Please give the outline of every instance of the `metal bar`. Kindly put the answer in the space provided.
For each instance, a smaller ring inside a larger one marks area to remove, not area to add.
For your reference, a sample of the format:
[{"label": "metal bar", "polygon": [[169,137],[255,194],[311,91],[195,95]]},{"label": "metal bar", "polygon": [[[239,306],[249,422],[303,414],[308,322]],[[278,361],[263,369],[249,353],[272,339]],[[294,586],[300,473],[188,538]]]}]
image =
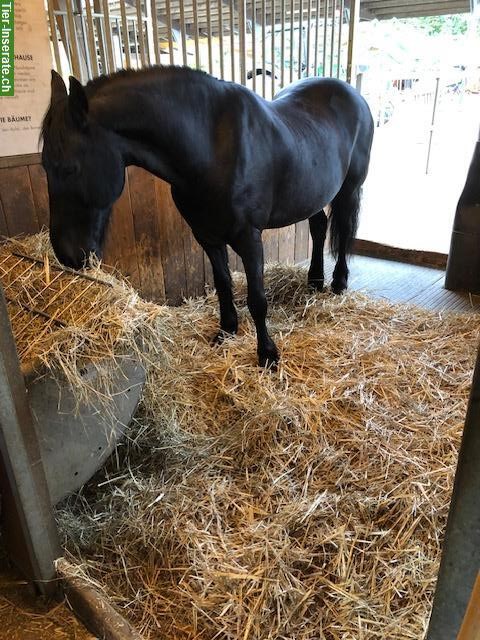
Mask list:
[{"label": "metal bar", "polygon": [[151,0],[151,17],[152,21],[153,41],[153,47],[155,58],[155,64],[159,65],[161,63],[160,54],[159,38],[158,27],[157,2],[157,0]]},{"label": "metal bar", "polygon": [[330,54],[330,77],[333,77],[333,70],[334,52],[335,30],[336,5],[336,0],[332,0],[332,16],[331,31]]},{"label": "metal bar", "polygon": [[207,36],[208,58],[208,65],[209,73],[212,74],[213,72],[213,59],[212,40],[213,36],[212,33],[211,10],[211,3],[210,5],[211,0],[206,0],[207,16],[207,32],[208,38]]},{"label": "metal bar", "polygon": [[275,4],[275,0],[271,0],[271,75],[271,99],[273,100],[275,93],[275,71],[276,67],[275,62],[275,15],[276,9]]},{"label": "metal bar", "polygon": [[240,82],[242,85],[246,85],[246,4],[245,0],[238,0],[239,10],[239,30],[240,60]]},{"label": "metal bar", "polygon": [[266,96],[266,0],[261,0],[262,25],[262,45],[261,49],[262,65],[262,95],[264,99]]},{"label": "metal bar", "polygon": [[256,12],[256,0],[251,0],[252,4],[252,66],[252,88],[255,93],[256,91],[256,30],[256,19],[257,21]]},{"label": "metal bar", "polygon": [[55,17],[53,9],[51,0],[48,3],[48,12],[50,27],[51,37],[54,53],[56,69],[59,74],[62,75],[62,69],[60,53],[58,45],[58,37]]},{"label": "metal bar", "polygon": [[134,38],[135,60],[135,66],[137,69],[140,68],[139,59],[139,48],[138,35],[138,31],[136,25],[136,20],[131,20],[133,28],[132,31]]},{"label": "metal bar", "polygon": [[230,0],[229,6],[230,20],[230,46],[231,68],[231,79],[234,83],[235,79],[235,62],[234,47],[235,43],[234,34],[234,0]]},{"label": "metal bar", "polygon": [[300,79],[302,76],[302,68],[303,50],[302,52],[303,42],[303,0],[299,0],[299,18],[298,41],[298,50],[299,54],[298,65],[298,78]]},{"label": "metal bar", "polygon": [[0,334],[2,338],[0,344],[0,437],[3,540],[10,556],[28,579],[34,581],[40,591],[47,595],[53,595],[56,589],[56,573],[54,562],[61,554],[57,531],[37,437],[14,342],[3,292],[0,286]]},{"label": "metal bar", "polygon": [[223,12],[223,0],[218,0],[218,15],[219,37],[219,45],[220,67],[220,75],[223,80],[224,78],[224,35]]},{"label": "metal bar", "polygon": [[315,28],[314,51],[314,75],[317,76],[318,74],[318,54],[319,32],[319,19],[320,7],[319,0],[316,0],[315,9],[316,13]]},{"label": "metal bar", "polygon": [[342,30],[343,26],[344,6],[344,0],[340,0],[340,15],[339,20],[338,41],[337,64],[337,78],[340,78],[341,63],[342,53]]},{"label": "metal bar", "polygon": [[110,17],[108,0],[103,0],[103,14],[104,32],[105,36],[108,65],[109,72],[114,72],[116,69],[113,53],[112,37],[112,33]]},{"label": "metal bar", "polygon": [[13,304],[17,305],[21,307],[30,313],[41,316],[41,317],[57,324],[62,327],[67,327],[66,323],[58,319],[53,317],[47,313],[42,310],[34,308],[27,304],[22,302],[17,299],[13,299],[5,295],[5,299],[9,302]]},{"label": "metal bar", "polygon": [[[58,266],[54,264],[50,263],[49,268],[74,275],[79,278],[85,279],[91,281],[104,285],[108,287],[113,287],[112,283],[95,277],[90,275],[86,273],[80,272],[65,266]],[[13,251],[11,255],[31,261],[43,266],[46,266],[44,261],[22,253],[18,251]]]},{"label": "metal bar", "polygon": [[295,0],[290,0],[290,83],[294,82],[293,81],[294,53],[294,4]]},{"label": "metal bar", "polygon": [[443,545],[442,555],[433,606],[426,640],[454,640],[457,636],[464,616],[480,565],[480,464],[480,348],[476,362],[455,477],[453,491]]},{"label": "metal bar", "polygon": [[194,33],[195,55],[195,65],[197,69],[201,68],[200,50],[199,43],[199,38],[198,15],[198,7],[197,0],[192,0],[192,4],[194,24]]},{"label": "metal bar", "polygon": [[147,63],[146,56],[146,52],[144,36],[143,23],[143,16],[142,11],[141,0],[136,0],[135,5],[136,5],[137,27],[137,31],[139,42],[140,52],[140,56],[142,67],[145,67]]},{"label": "metal bar", "polygon": [[86,15],[88,31],[88,42],[90,62],[91,63],[93,76],[95,77],[99,75],[99,68],[96,50],[95,39],[95,29],[93,20],[92,11],[90,0],[85,0]]},{"label": "metal bar", "polygon": [[285,20],[285,0],[281,0],[281,51],[280,64],[281,68],[280,71],[281,75],[280,80],[281,87],[284,87],[285,81]]},{"label": "metal bar", "polygon": [[173,36],[172,22],[171,5],[171,0],[166,0],[166,6],[167,28],[168,34],[169,52],[170,64],[173,65],[174,63],[174,59]]},{"label": "metal bar", "polygon": [[[121,1],[120,3],[122,26],[124,51],[125,55],[126,67],[129,68],[131,67],[131,61],[130,42],[128,24],[126,12],[125,2]],[[153,2],[156,0],[152,0]]]},{"label": "metal bar", "polygon": [[312,0],[308,0],[307,17],[307,41],[306,62],[307,76],[310,76],[310,61],[311,39],[311,6]]},{"label": "metal bar", "polygon": [[155,39],[158,47],[158,39],[156,30],[154,38],[153,23],[153,19],[151,5],[148,0],[144,0],[144,4],[145,14],[142,26],[145,30],[146,52],[147,62],[150,66],[158,60],[156,53]]},{"label": "metal bar", "polygon": [[183,65],[187,67],[188,56],[187,56],[186,33],[185,10],[184,0],[179,0],[180,12],[180,26],[182,46],[182,53]]},{"label": "metal bar", "polygon": [[73,9],[71,3],[74,0],[66,0],[67,20],[70,44],[70,49],[72,69],[72,74],[81,81],[83,81],[79,56],[75,21],[73,13]]},{"label": "metal bar", "polygon": [[347,75],[346,79],[351,85],[355,75],[354,72],[355,63],[356,45],[357,26],[358,26],[360,19],[360,0],[350,0],[349,31],[348,49],[347,58]]},{"label": "metal bar", "polygon": [[[329,0],[324,0],[325,3],[324,8],[324,14],[323,37],[323,52],[322,73],[323,78],[326,76],[327,50],[327,40],[328,18],[329,4]],[[360,2],[360,0],[357,1]]]},{"label": "metal bar", "polygon": [[428,174],[429,168],[431,151],[434,129],[436,112],[437,104],[439,89],[439,84],[440,78],[437,76],[436,81],[435,92],[432,113],[431,125],[430,127],[428,148],[427,153],[426,168],[425,173]]},{"label": "metal bar", "polygon": [[103,15],[100,6],[101,0],[93,0],[94,12],[93,16],[94,24],[96,24],[96,28],[99,52],[100,53],[101,73],[103,74],[107,73],[108,69],[108,63],[106,58],[105,47],[105,34],[103,22]]}]

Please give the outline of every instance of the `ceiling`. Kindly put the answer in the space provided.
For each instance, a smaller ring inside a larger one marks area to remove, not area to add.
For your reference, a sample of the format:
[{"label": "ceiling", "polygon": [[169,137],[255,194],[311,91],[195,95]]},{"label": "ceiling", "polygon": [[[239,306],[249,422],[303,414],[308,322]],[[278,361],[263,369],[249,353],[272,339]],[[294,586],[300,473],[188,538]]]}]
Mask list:
[{"label": "ceiling", "polygon": [[[219,31],[219,7],[221,7],[224,32],[228,33],[230,29],[230,8],[233,7],[233,20],[234,30],[238,29],[239,21],[238,7],[240,0],[170,0],[169,5],[173,28],[180,28],[183,7],[183,19],[188,33],[192,34],[195,26],[194,6],[199,33],[217,35]],[[361,0],[360,9],[361,19],[365,20],[433,16],[471,12],[471,3],[478,3],[480,0]],[[325,0],[265,0],[266,25],[270,24],[273,9],[276,24],[280,24],[282,20],[281,6],[285,6],[285,22],[290,23],[292,6],[294,13],[294,21],[299,21],[301,11],[304,20],[308,20],[308,8],[310,2],[310,18],[314,20],[318,11],[321,18],[325,13]],[[262,0],[245,0],[245,14],[247,19],[251,19],[255,7],[257,18],[257,26],[262,24]],[[160,34],[164,31],[167,24],[167,0],[157,0],[156,4]],[[128,15],[136,15],[136,0],[125,0]],[[113,14],[120,13],[120,0],[109,2]],[[341,0],[328,0],[329,16],[334,3],[338,10]],[[351,0],[344,0],[347,10]]]}]

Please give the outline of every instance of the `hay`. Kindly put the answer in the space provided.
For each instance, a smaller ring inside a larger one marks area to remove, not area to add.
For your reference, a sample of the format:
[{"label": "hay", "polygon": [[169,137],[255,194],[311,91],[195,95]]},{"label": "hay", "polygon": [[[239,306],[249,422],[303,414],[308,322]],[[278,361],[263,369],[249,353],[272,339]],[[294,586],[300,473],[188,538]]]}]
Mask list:
[{"label": "hay", "polygon": [[[241,335],[214,349],[208,344],[217,326],[216,300],[212,295],[160,313],[156,330],[163,354],[160,361],[153,355],[143,402],[128,443],[120,447],[114,460],[57,512],[71,560],[85,577],[100,586],[147,638],[206,639],[365,640],[379,638],[419,640],[425,632],[438,566],[440,543],[445,525],[478,336],[478,318],[474,315],[442,315],[371,300],[355,293],[340,297],[307,294],[303,270],[277,267],[267,273],[271,328],[283,355],[279,372],[272,374],[257,368],[254,329],[245,308],[241,309]],[[240,276],[236,280],[239,302],[244,305],[245,286]]]},{"label": "hay", "polygon": [[[112,401],[110,383],[122,357],[135,355],[142,359],[143,350],[138,347],[139,339],[148,340],[151,335],[150,330],[160,309],[143,301],[125,281],[103,271],[97,263],[89,273],[79,273],[60,267],[51,250],[47,232],[25,238],[11,240],[0,244],[0,281],[5,293],[9,315],[22,369],[26,373],[36,370],[38,376],[47,372],[72,390],[79,403],[100,402],[107,412]],[[96,386],[90,385],[90,378],[83,375],[87,365],[97,369]]]}]

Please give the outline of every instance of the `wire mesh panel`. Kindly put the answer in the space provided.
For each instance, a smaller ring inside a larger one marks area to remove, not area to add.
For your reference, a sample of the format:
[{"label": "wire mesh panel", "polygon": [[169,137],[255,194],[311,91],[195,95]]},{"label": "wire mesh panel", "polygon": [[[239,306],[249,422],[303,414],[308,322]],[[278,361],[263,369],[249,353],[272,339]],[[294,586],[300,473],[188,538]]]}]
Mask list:
[{"label": "wire mesh panel", "polygon": [[124,68],[140,68],[153,64],[180,64],[204,70],[220,78],[243,83],[270,100],[281,88],[298,79],[324,75],[346,78],[350,14],[343,0],[62,0],[47,0],[52,46],[52,54],[58,71],[64,75],[73,74],[83,80]]}]

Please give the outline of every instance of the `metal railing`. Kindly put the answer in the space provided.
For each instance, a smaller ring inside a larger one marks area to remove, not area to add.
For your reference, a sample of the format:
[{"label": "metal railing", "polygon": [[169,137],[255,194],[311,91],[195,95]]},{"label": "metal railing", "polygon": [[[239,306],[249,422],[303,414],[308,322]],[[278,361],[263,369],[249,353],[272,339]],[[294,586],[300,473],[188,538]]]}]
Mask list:
[{"label": "metal railing", "polygon": [[204,70],[222,79],[236,81],[246,85],[269,99],[281,88],[299,78],[313,76],[347,77],[350,35],[352,30],[349,10],[345,8],[344,0],[46,0],[49,20],[53,58],[57,69],[64,77],[71,73],[83,81],[124,68],[140,68],[153,64],[180,64]]}]

